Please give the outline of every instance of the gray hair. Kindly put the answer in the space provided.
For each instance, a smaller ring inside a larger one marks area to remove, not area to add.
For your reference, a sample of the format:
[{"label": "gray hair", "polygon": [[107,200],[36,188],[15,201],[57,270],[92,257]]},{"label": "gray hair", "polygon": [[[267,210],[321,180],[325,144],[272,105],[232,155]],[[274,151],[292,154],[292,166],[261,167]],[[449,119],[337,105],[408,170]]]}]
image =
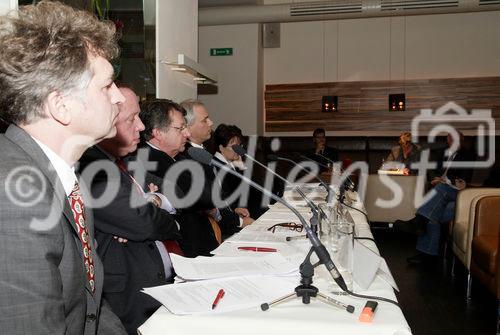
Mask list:
[{"label": "gray hair", "polygon": [[186,112],[185,116],[186,122],[188,126],[192,126],[194,122],[195,118],[194,109],[195,106],[205,106],[201,101],[193,99],[189,99],[180,103],[180,105]]},{"label": "gray hair", "polygon": [[83,89],[89,84],[92,74],[89,67],[91,54],[111,59],[120,54],[115,34],[115,25],[110,21],[100,21],[92,14],[84,10],[78,10],[55,1],[42,1],[36,5],[23,6],[17,11],[0,17],[0,118],[9,123],[28,124],[45,116],[42,109],[50,92],[57,91],[64,95],[74,93]]}]

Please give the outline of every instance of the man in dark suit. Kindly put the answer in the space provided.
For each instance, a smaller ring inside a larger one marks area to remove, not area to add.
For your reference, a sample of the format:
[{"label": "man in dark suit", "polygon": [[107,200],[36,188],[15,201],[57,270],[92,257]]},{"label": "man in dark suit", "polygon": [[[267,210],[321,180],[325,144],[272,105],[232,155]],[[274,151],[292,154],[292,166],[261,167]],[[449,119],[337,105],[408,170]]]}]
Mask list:
[{"label": "man in dark suit", "polygon": [[[238,231],[241,226],[245,225],[247,221],[254,221],[249,217],[248,212],[237,212],[232,210],[225,201],[216,201],[212,196],[212,191],[214,187],[220,191],[220,187],[216,183],[216,176],[212,166],[202,165],[204,173],[203,195],[209,195],[216,208],[212,211],[212,215],[223,230],[227,231],[231,230]],[[206,150],[203,144],[211,138],[212,134],[212,129],[213,123],[210,118],[207,110],[204,104],[197,100],[186,100],[180,104],[186,112],[186,120],[190,134],[189,143],[186,144],[186,148],[194,147]],[[179,159],[189,160],[197,164],[199,163],[193,161],[185,152],[178,155]],[[186,184],[192,186],[194,180]]]},{"label": "man in dark suit", "polygon": [[328,146],[326,142],[326,131],[322,128],[318,128],[313,131],[313,137],[314,149],[306,155],[307,157],[314,161],[318,163],[321,171],[327,171],[332,162],[338,162],[339,158],[337,150]]},{"label": "man in dark suit", "polygon": [[[95,215],[96,237],[99,244],[97,251],[103,261],[105,274],[103,294],[130,334],[136,334],[139,326],[156,311],[160,304],[156,300],[140,291],[144,288],[172,283],[172,270],[168,247],[162,241],[180,238],[177,222],[169,212],[172,208],[166,196],[156,193],[146,193],[139,184],[145,177],[131,172],[130,165],[127,167],[122,158],[135,151],[139,142],[139,132],[143,130],[144,126],[138,116],[140,110],[137,98],[132,90],[125,88],[120,89],[126,100],[120,107],[120,112],[117,123],[117,134],[113,138],[107,139],[87,151],[82,158],[81,165],[84,175],[89,164],[111,168],[110,173],[98,173],[87,181],[91,188],[91,193],[97,200],[93,202]],[[114,189],[117,195],[110,201],[106,201],[104,195]]]},{"label": "man in dark suit", "polygon": [[189,191],[191,177],[189,179],[187,174],[181,174],[179,178],[168,179],[172,167],[176,166],[176,159],[179,153],[184,151],[187,140],[190,135],[184,116],[185,112],[177,103],[164,99],[151,99],[142,103],[140,117],[145,126],[145,130],[141,133],[142,142],[137,157],[145,168],[145,161],[157,163],[156,168],[147,171],[159,179],[160,187],[166,185],[159,190],[170,199],[179,213],[180,230],[182,237],[180,244],[185,256],[189,257],[204,256],[210,256],[210,252],[219,245],[209,218],[209,213],[214,207],[209,194],[203,195],[196,199],[185,199]]},{"label": "man in dark suit", "polygon": [[16,14],[0,18],[0,89],[0,117],[10,125],[5,134],[0,136],[2,158],[0,165],[0,333],[9,334],[124,334],[125,330],[102,297],[103,283],[103,266],[96,252],[97,245],[94,239],[94,224],[84,188],[75,174],[73,166],[85,150],[96,142],[115,133],[115,119],[118,112],[116,105],[124,99],[113,82],[113,69],[108,60],[115,57],[118,49],[114,39],[114,25],[99,21],[90,13],[73,9],[60,3],[44,1],[35,6],[23,6]]}]

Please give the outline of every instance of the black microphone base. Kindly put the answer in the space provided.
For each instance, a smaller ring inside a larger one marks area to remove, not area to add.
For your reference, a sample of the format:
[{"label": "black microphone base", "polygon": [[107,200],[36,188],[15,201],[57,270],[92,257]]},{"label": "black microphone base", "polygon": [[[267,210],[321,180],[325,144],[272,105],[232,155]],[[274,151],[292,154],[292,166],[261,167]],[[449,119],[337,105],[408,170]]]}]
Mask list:
[{"label": "black microphone base", "polygon": [[300,285],[295,288],[294,292],[279,298],[269,303],[265,303],[261,304],[262,311],[266,311],[271,307],[290,300],[296,297],[301,298],[303,304],[309,304],[312,298],[317,298],[321,301],[332,306],[344,309],[350,313],[354,313],[354,306],[343,304],[342,302],[320,293],[317,287],[313,286],[314,267],[310,261],[310,257],[313,251],[313,247],[311,249],[303,262],[300,266],[299,271],[300,269],[301,278]]}]

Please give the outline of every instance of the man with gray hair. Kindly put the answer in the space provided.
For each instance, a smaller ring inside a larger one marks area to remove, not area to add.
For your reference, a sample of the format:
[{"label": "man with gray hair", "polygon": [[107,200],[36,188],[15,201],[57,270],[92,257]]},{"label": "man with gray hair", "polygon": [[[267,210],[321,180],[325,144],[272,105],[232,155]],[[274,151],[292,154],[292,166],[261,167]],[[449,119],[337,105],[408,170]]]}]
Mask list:
[{"label": "man with gray hair", "polygon": [[[202,195],[206,201],[210,201],[214,204],[214,208],[211,212],[212,217],[217,221],[222,231],[227,236],[239,231],[244,224],[248,224],[252,221],[247,210],[238,208],[233,211],[227,203],[217,204],[212,200],[212,191],[216,182],[216,174],[211,166],[203,165],[204,175],[204,185]],[[203,143],[211,138],[212,134],[212,129],[213,123],[204,104],[197,100],[186,100],[180,104],[186,111],[186,119],[190,135],[188,144],[186,144],[186,149],[192,146],[198,148],[205,149]],[[179,159],[191,159],[188,154],[184,153],[179,155]],[[185,192],[187,192],[195,181],[195,179],[185,184],[189,186]]]},{"label": "man with gray hair", "polygon": [[[138,159],[147,158],[147,162],[156,162],[156,169],[147,171],[156,177],[158,181],[152,179],[147,181],[162,185],[171,185],[160,189],[169,199],[173,199],[173,204],[177,210],[177,218],[180,224],[180,230],[182,237],[180,245],[186,257],[195,257],[200,255],[209,256],[211,251],[218,246],[217,238],[206,213],[214,207],[210,199],[206,202],[202,196],[193,206],[191,199],[186,198],[186,194],[183,190],[187,189],[190,185],[186,186],[187,174],[183,174],[181,178],[169,179],[178,166],[182,170],[181,166],[177,162],[178,155],[184,151],[187,140],[191,136],[184,118],[185,111],[175,102],[165,99],[150,99],[141,103],[141,110],[140,117],[145,126],[145,130],[141,132],[142,144],[139,150]],[[142,161],[143,166],[148,163]],[[145,150],[146,154],[140,151]]]},{"label": "man with gray hair", "polygon": [[74,165],[86,149],[95,143],[116,133],[115,122],[118,112],[117,105],[125,99],[113,82],[113,69],[108,60],[118,55],[114,24],[100,21],[88,12],[76,10],[57,2],[42,1],[38,5],[23,6],[17,11],[0,18],[0,118],[10,125],[5,134],[0,136],[2,159],[0,163],[0,279],[0,325],[4,334],[124,334],[124,328],[101,297],[103,285],[103,266],[96,252],[92,214],[85,205],[87,197],[74,172]]}]

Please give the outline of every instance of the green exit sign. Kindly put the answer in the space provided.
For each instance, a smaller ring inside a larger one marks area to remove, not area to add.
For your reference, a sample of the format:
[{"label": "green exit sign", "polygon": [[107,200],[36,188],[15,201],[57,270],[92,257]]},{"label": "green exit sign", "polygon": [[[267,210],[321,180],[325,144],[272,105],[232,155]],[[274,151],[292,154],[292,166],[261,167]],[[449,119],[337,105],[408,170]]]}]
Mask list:
[{"label": "green exit sign", "polygon": [[228,56],[233,55],[233,48],[211,48],[210,51],[210,55],[213,56]]}]

